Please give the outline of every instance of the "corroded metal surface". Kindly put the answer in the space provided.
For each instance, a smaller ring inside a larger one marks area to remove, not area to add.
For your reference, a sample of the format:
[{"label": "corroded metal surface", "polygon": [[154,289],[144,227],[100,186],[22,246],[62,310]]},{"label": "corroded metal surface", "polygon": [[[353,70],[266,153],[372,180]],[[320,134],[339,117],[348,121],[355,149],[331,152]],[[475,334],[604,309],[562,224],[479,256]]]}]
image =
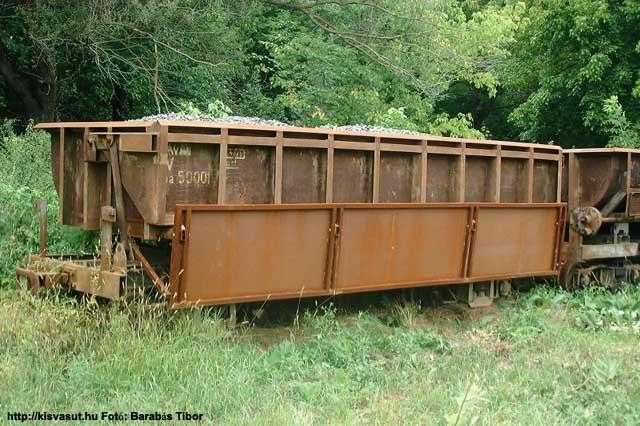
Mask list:
[{"label": "corroded metal surface", "polygon": [[637,248],[640,236],[640,226],[638,214],[640,210],[637,194],[640,193],[640,151],[628,149],[603,148],[599,149],[565,150],[562,199],[568,203],[570,227],[568,237],[563,248],[563,266],[561,274],[561,282],[568,287],[583,281],[580,276],[584,275],[584,271],[613,270],[623,261],[628,263],[639,255]]},{"label": "corroded metal surface", "polygon": [[626,180],[625,176],[627,163],[627,156],[623,154],[614,154],[608,155],[604,153],[599,155],[583,155],[579,156],[580,168],[581,171],[578,184],[580,193],[580,206],[592,206],[598,208],[602,207],[610,197],[614,195],[620,188],[624,188],[626,184]]},{"label": "corroded metal surface", "polygon": [[199,304],[214,304],[314,296],[420,286],[494,280],[504,278],[555,275],[558,269],[558,245],[563,226],[564,208],[562,204],[493,204],[452,203],[448,204],[332,204],[257,206],[182,205],[177,207],[170,287],[175,307]]},{"label": "corroded metal surface", "polygon": [[[258,124],[160,120],[122,122],[44,123],[37,126],[51,133],[54,180],[61,200],[61,223],[99,230],[102,206],[117,206],[122,231],[142,249],[145,240],[154,240],[165,258],[151,262],[134,249],[133,256],[161,290],[167,284],[179,303],[241,301],[477,281],[533,275],[555,275],[560,240],[557,222],[563,220],[560,203],[561,151],[557,146],[439,137],[431,135],[311,128]],[[171,270],[169,283],[161,272]]]},{"label": "corroded metal surface", "polygon": [[572,229],[584,236],[590,236],[596,234],[602,224],[602,215],[599,210],[594,207],[576,207],[571,212],[571,221]]},{"label": "corroded metal surface", "polygon": [[560,149],[554,146],[435,137],[428,135],[355,132],[337,129],[320,129],[197,122],[135,121],[129,122],[44,123],[37,126],[52,133],[52,165],[56,187],[62,201],[62,223],[98,230],[101,206],[111,204],[113,189],[108,150],[112,140],[118,147],[126,216],[131,236],[141,238],[161,238],[173,222],[175,204],[184,203],[223,204],[257,204],[343,202],[383,203],[388,202],[557,202]]}]

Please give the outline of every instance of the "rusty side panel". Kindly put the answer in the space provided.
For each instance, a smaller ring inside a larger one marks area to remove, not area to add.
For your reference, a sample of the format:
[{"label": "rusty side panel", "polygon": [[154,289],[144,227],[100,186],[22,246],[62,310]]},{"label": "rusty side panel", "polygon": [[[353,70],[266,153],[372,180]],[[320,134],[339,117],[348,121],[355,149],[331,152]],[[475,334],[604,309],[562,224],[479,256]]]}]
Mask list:
[{"label": "rusty side panel", "polygon": [[282,203],[320,203],[325,201],[326,174],[327,168],[326,150],[306,148],[284,148],[283,155],[282,176],[283,174]]},{"label": "rusty side panel", "polygon": [[640,154],[631,154],[631,174],[630,183],[631,187],[636,188],[640,188]]},{"label": "rusty side panel", "polygon": [[67,129],[65,132],[63,160],[64,167],[63,194],[63,201],[62,224],[82,226],[84,221],[83,214],[84,181],[85,179],[83,158],[84,160],[83,137],[83,131],[76,129]]},{"label": "rusty side panel", "polygon": [[465,186],[465,201],[470,202],[487,202],[494,201],[494,197],[496,181],[495,164],[495,158],[485,157],[479,157],[467,156],[465,160],[466,165]]},{"label": "rusty side panel", "polygon": [[367,203],[372,201],[373,189],[373,153],[369,151],[343,150],[335,150],[334,157],[333,186],[333,200],[336,202],[356,202]]},{"label": "rusty side panel", "polygon": [[629,194],[629,215],[632,216],[640,216],[640,193],[634,192]]},{"label": "rusty side panel", "polygon": [[275,149],[270,147],[234,145],[228,147],[226,161],[226,192],[224,202],[228,204],[264,204],[273,203],[274,197],[274,167]]},{"label": "rusty side panel", "polygon": [[557,273],[557,245],[562,219],[562,204],[529,204],[500,206],[496,204],[451,203],[447,204],[372,204],[298,204],[262,206],[226,206],[194,205],[178,206],[171,266],[171,289],[176,307],[198,304],[214,304],[324,295],[351,292],[528,276],[553,275]]},{"label": "rusty side panel", "polygon": [[427,189],[426,202],[453,202],[458,201],[458,180],[459,158],[451,155],[443,155],[429,154],[427,161]]},{"label": "rusty side panel", "polygon": [[534,164],[533,179],[534,177],[533,188],[533,203],[544,203],[555,202],[557,197],[558,173],[558,161],[543,161],[537,160]]},{"label": "rusty side panel", "polygon": [[341,229],[340,257],[335,287],[339,290],[370,289],[391,284],[461,279],[468,209],[452,208],[444,209],[390,209],[345,209]]},{"label": "rusty side panel", "polygon": [[476,278],[500,275],[520,275],[525,273],[546,272],[555,270],[554,248],[555,250],[558,216],[558,209],[538,208],[521,209],[515,208],[505,208],[503,209],[479,209],[476,227],[477,229],[472,250],[473,256],[470,266],[470,276]]},{"label": "rusty side panel", "polygon": [[379,202],[386,203],[394,203],[415,202],[419,200],[420,194],[420,164],[421,158],[419,154],[388,152],[381,152]]},{"label": "rusty side panel", "polygon": [[270,211],[248,210],[211,212],[207,211],[187,211],[189,223],[186,257],[182,267],[184,271],[179,293],[187,300],[221,300],[262,295],[267,299],[269,294],[294,297],[299,293],[321,293],[325,287],[325,274],[327,258],[327,241],[329,237],[331,210],[319,208],[299,211]]},{"label": "rusty side panel", "polygon": [[83,217],[85,229],[99,229],[100,221],[100,212],[101,206],[111,205],[111,176],[109,164],[105,162],[97,163],[87,161],[84,165],[85,180]]},{"label": "rusty side panel", "polygon": [[551,198],[553,186],[558,184],[556,161],[558,147],[522,145],[492,141],[464,141],[428,136],[377,135],[373,133],[331,132],[324,129],[265,129],[254,126],[239,129],[236,125],[176,122],[99,123],[41,125],[51,132],[54,180],[62,201],[63,223],[96,229],[101,205],[110,203],[111,193],[107,151],[108,139],[119,143],[119,159],[128,220],[135,221],[130,228],[136,237],[148,238],[157,231],[163,236],[173,222],[174,206],[181,203],[232,204],[312,203],[323,202],[374,203],[511,202],[556,201]]},{"label": "rusty side panel", "polygon": [[166,208],[166,213],[173,213],[176,204],[187,203],[194,203],[213,204],[217,203],[219,146],[210,144],[170,143],[168,147],[168,184]]},{"label": "rusty side panel", "polygon": [[511,158],[502,158],[501,165],[500,196],[501,202],[510,203],[523,203],[527,201],[527,183],[528,177],[527,164],[527,160]]},{"label": "rusty side panel", "polygon": [[612,196],[618,191],[625,188],[626,182],[627,154],[623,153],[604,153],[600,155],[596,154],[584,155],[578,154],[576,157],[579,172],[578,181],[579,194],[578,205],[573,207],[593,206],[600,209],[608,200]]},{"label": "rusty side panel", "polygon": [[150,222],[156,222],[161,219],[157,216],[162,212],[157,212],[158,195],[158,191],[156,187],[157,171],[158,166],[155,162],[154,156],[146,153],[119,152],[119,159],[122,182],[129,199],[124,201],[130,217],[133,210],[137,210],[136,215],[143,217]]}]

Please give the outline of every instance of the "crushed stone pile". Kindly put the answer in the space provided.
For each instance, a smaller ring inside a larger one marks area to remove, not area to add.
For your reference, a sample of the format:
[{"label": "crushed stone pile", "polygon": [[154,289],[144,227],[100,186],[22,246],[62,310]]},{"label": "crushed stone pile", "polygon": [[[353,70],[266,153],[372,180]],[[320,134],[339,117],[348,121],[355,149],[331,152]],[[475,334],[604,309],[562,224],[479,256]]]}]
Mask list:
[{"label": "crushed stone pile", "polygon": [[322,128],[348,131],[361,132],[389,133],[396,133],[412,135],[419,135],[420,132],[413,131],[405,129],[400,129],[383,127],[371,125],[363,124],[355,124],[351,125],[345,125],[341,126],[331,125],[324,125],[319,127]]},{"label": "crushed stone pile", "polygon": [[226,123],[249,124],[254,124],[270,126],[291,127],[291,125],[276,120],[264,119],[256,117],[232,116],[217,117],[204,114],[193,115],[184,113],[166,113],[147,116],[134,120],[137,121],[154,121],[158,120],[179,121],[203,121],[215,123]]},{"label": "crushed stone pile", "polygon": [[[178,113],[166,113],[146,116],[132,121],[154,121],[158,120],[177,121],[203,121],[215,123],[230,123],[260,125],[282,127],[292,127],[292,125],[281,121],[256,117],[234,116],[215,117],[210,115],[202,114],[196,115],[176,112]],[[319,128],[336,130],[360,132],[389,133],[395,133],[413,135],[420,135],[420,132],[404,129],[390,128],[364,124],[359,124],[345,125],[341,126],[328,124],[320,126]]]}]

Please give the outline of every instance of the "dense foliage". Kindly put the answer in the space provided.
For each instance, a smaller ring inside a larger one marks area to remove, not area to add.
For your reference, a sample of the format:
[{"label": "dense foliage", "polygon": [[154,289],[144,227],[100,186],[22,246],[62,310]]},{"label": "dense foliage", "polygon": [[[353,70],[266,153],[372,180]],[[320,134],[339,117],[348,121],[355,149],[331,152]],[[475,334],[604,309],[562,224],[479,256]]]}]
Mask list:
[{"label": "dense foliage", "polygon": [[505,82],[508,92],[516,102],[507,119],[519,130],[523,138],[537,140],[554,140],[566,146],[601,145],[610,140],[616,144],[637,145],[640,141],[637,124],[640,120],[640,2],[633,0],[616,1],[602,0],[537,0],[531,1],[527,13],[528,24],[523,28],[513,49],[513,60],[508,63]]},{"label": "dense foliage", "polygon": [[93,252],[94,234],[76,229],[60,225],[58,219],[58,199],[53,185],[48,138],[47,133],[35,131],[29,126],[22,135],[16,135],[13,131],[11,122],[0,123],[0,169],[3,173],[3,178],[0,184],[0,287],[15,285],[14,276],[16,264],[22,261],[28,253],[37,252],[39,235],[37,219],[34,206],[37,199],[45,199],[48,204],[48,243],[51,254],[69,254],[83,252]]},{"label": "dense foliage", "polygon": [[362,123],[416,129],[439,134],[531,140],[577,146],[613,144],[629,146],[639,145],[640,101],[640,4],[632,0],[525,0],[437,0],[426,2],[381,0],[334,1],[308,0],[160,0],[154,1],[94,0],[86,2],[44,0],[4,2],[0,9],[0,115],[22,120],[121,119],[181,109],[186,103],[202,110],[219,101],[235,114],[260,116],[308,125]]}]

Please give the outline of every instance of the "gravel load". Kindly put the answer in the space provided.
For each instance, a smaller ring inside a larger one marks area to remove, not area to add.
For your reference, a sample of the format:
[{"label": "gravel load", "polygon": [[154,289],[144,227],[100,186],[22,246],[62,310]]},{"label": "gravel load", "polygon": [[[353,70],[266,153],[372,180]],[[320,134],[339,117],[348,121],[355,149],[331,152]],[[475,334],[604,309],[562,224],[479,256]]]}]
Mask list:
[{"label": "gravel load", "polygon": [[177,121],[203,121],[215,123],[228,123],[261,125],[285,127],[291,127],[291,125],[276,120],[264,119],[256,117],[232,116],[217,117],[204,114],[193,115],[184,113],[166,113],[147,116],[132,121],[154,121],[158,120]]},{"label": "gravel load", "polygon": [[[282,127],[292,127],[292,125],[275,120],[259,118],[257,117],[233,116],[216,117],[211,115],[201,114],[196,115],[183,113],[165,113],[142,117],[142,118],[129,121],[155,121],[159,120],[174,121],[197,121],[201,122],[246,124]],[[403,129],[389,128],[363,124],[354,124],[341,126],[333,125],[323,125],[319,128],[343,131],[385,133],[392,133],[412,135],[420,135],[420,132]]]},{"label": "gravel load", "polygon": [[332,125],[324,125],[319,127],[321,128],[358,132],[390,133],[396,133],[412,135],[420,135],[420,132],[403,129],[389,128],[383,127],[364,124],[355,124],[351,125],[338,126]]}]

